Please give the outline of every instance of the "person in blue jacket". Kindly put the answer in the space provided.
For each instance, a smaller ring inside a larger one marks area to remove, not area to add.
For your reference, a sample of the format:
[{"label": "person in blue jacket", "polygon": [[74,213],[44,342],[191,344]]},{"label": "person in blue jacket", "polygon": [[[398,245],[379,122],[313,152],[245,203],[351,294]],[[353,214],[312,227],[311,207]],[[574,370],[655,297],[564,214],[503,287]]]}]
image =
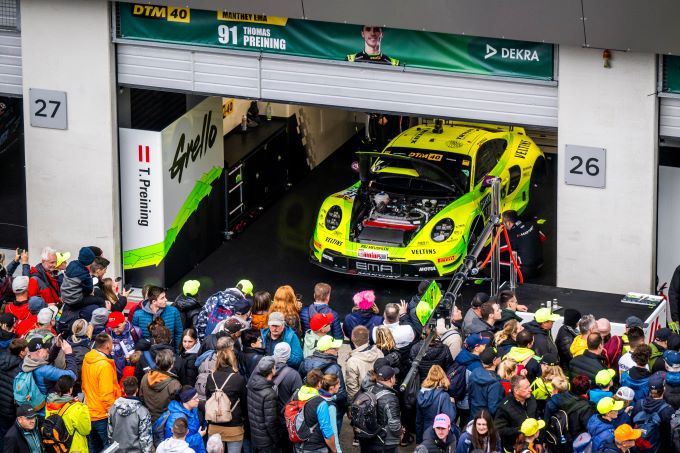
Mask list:
[{"label": "person in blue jacket", "polygon": [[[47,396],[56,382],[63,376],[69,376],[75,380],[77,379],[76,368],[76,362],[71,347],[66,341],[56,340],[60,343],[56,345],[51,354],[49,345],[44,343],[43,338],[37,337],[30,340],[28,344],[29,354],[25,357],[20,371],[27,372],[32,372],[36,384],[43,395]],[[59,346],[64,353],[66,364],[66,369],[61,369],[49,364],[50,355],[56,357],[59,351]]]},{"label": "person in blue jacket", "polygon": [[[358,293],[353,296],[354,306],[351,312],[345,318],[342,327],[345,336],[351,339],[351,334],[354,328],[359,325],[363,325],[372,333],[374,328],[383,324],[383,317],[379,315],[380,312],[375,302],[375,295],[373,291],[369,290],[365,290]],[[373,344],[372,336],[369,336],[369,343]],[[355,345],[350,343],[353,350]]]},{"label": "person in blue jacket", "polygon": [[505,397],[505,392],[500,378],[495,371],[501,360],[494,347],[488,347],[479,355],[482,366],[475,368],[469,376],[468,385],[468,395],[471,414],[475,414],[483,409],[487,409],[491,416],[494,416],[497,408],[502,402]]},{"label": "person in blue jacket", "polygon": [[430,369],[425,379],[422,383],[416,399],[416,423],[415,427],[416,441],[419,444],[423,442],[424,434],[429,427],[431,427],[437,415],[442,413],[447,415],[451,421],[456,419],[456,407],[448,393],[449,380],[444,370],[438,365],[433,365]]},{"label": "person in blue jacket", "polygon": [[631,353],[631,357],[635,365],[628,370],[623,372],[620,378],[621,386],[625,386],[631,388],[635,394],[634,401],[637,402],[647,397],[649,393],[649,388],[648,383],[651,373],[649,370],[648,363],[651,356],[651,347],[645,344],[639,344]]},{"label": "person in blue jacket", "polygon": [[335,339],[344,339],[344,335],[341,326],[340,319],[337,312],[330,308],[329,304],[331,291],[331,286],[326,283],[317,283],[314,288],[314,302],[308,306],[302,308],[300,315],[303,333],[310,330],[310,321],[314,314],[318,313],[323,314],[329,313],[333,315],[333,320],[330,333]]},{"label": "person in blue jacket", "polygon": [[275,345],[282,341],[288,343],[291,348],[291,355],[287,363],[288,366],[297,369],[303,360],[303,353],[300,341],[293,329],[286,325],[284,315],[279,312],[273,312],[269,314],[268,323],[269,328],[261,330],[262,340],[262,348],[266,351],[266,355],[273,356]]},{"label": "person in blue jacket", "polygon": [[605,397],[613,397],[614,393],[610,390],[613,385],[613,379],[617,373],[612,369],[605,369],[600,371],[596,374],[595,379],[596,387],[591,389],[589,392],[589,399],[593,404],[597,404],[599,400]]},{"label": "person in blue jacket", "polygon": [[79,252],[78,259],[70,262],[66,268],[65,273],[66,277],[79,279],[83,294],[83,296],[91,295],[93,291],[94,285],[92,277],[87,266],[91,265],[95,259],[95,255],[89,247],[82,247]]},{"label": "person in blue jacket", "polygon": [[[466,387],[470,380],[470,376],[475,369],[482,367],[480,356],[490,343],[490,339],[479,334],[474,334],[466,337],[461,350],[454,360],[454,366],[461,366],[465,368],[465,375]],[[459,413],[461,426],[468,421],[470,414],[470,409],[469,394],[466,392],[464,400],[456,401],[456,405]]]},{"label": "person in blue jacket", "polygon": [[592,415],[587,424],[587,430],[592,439],[592,451],[601,451],[603,445],[614,440],[614,431],[616,427],[613,422],[617,418],[619,411],[623,409],[624,405],[624,401],[617,401],[610,397],[604,397],[597,403],[597,414]]},{"label": "person in blue jacket", "polygon": [[[196,453],[205,453],[206,451],[204,446],[203,437],[206,433],[207,429],[201,427],[201,422],[199,418],[198,411],[199,399],[197,391],[191,386],[185,385],[179,393],[177,397],[179,401],[175,400],[171,401],[168,407],[169,415],[165,424],[165,430],[164,439],[172,438],[172,427],[176,419],[183,418],[187,419],[188,431],[185,440]],[[159,420],[164,418],[162,415]]]},{"label": "person in blue jacket", "polygon": [[143,338],[150,339],[151,335],[148,328],[149,324],[156,318],[162,318],[166,327],[170,330],[174,348],[178,352],[182,342],[183,327],[180,312],[173,306],[167,305],[167,299],[165,289],[155,286],[151,286],[147,293],[147,300],[143,301],[141,306],[134,312],[132,324],[140,329]]}]

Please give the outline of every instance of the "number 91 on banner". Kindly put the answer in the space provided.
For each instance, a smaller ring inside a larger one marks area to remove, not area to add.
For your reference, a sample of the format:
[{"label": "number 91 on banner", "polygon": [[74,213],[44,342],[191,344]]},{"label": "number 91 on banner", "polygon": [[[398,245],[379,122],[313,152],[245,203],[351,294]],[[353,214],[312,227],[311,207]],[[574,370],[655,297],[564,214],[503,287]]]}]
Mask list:
[{"label": "number 91 on banner", "polygon": [[606,149],[601,148],[566,144],[565,149],[565,184],[598,188],[605,188],[606,182]]}]

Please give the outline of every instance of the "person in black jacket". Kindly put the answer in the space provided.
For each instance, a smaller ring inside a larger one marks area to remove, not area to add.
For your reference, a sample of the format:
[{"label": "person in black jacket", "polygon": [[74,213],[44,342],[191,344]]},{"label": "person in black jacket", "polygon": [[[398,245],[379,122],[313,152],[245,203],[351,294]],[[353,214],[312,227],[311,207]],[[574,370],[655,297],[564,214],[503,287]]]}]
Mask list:
[{"label": "person in black jacket", "polygon": [[396,370],[388,365],[382,365],[379,369],[375,370],[377,381],[369,390],[376,396],[377,402],[377,424],[380,430],[377,436],[371,439],[360,439],[361,452],[372,452],[397,453],[402,431],[401,414],[399,404],[399,398],[394,387],[396,383]]},{"label": "person in black jacket", "polygon": [[24,357],[28,354],[28,342],[24,339],[15,338],[11,342],[7,351],[0,354],[0,451],[3,451],[3,437],[15,422],[16,410],[13,392],[13,382],[16,375],[20,372]]},{"label": "person in black jacket", "polygon": [[546,354],[551,354],[558,355],[558,350],[552,336],[551,330],[555,321],[560,319],[560,316],[551,312],[549,308],[541,308],[535,312],[533,321],[523,324],[524,328],[534,334],[534,343],[533,348],[538,356],[542,356]]},{"label": "person in black jacket", "polygon": [[[453,359],[451,356],[450,349],[441,342],[437,335],[430,344],[418,367],[420,381],[420,385],[425,380],[431,367],[436,364],[442,367],[442,369],[446,370],[453,365]],[[420,351],[423,344],[423,340],[419,340],[410,350],[410,361],[413,361]]]},{"label": "person in black jacket", "polygon": [[217,353],[216,369],[207,380],[206,387],[206,398],[209,399],[217,389],[221,389],[231,401],[232,421],[223,423],[216,423],[209,420],[208,435],[219,434],[228,448],[240,449],[244,438],[244,415],[248,413],[247,406],[246,381],[238,372],[237,360],[233,350],[223,350]]},{"label": "person in black jacket", "polygon": [[195,329],[191,328],[184,329],[182,337],[182,344],[180,348],[180,353],[177,357],[175,367],[179,380],[182,385],[186,385],[195,386],[198,374],[198,370],[195,364],[201,346]]},{"label": "person in black jacket", "polygon": [[255,453],[279,453],[281,450],[279,446],[279,431],[277,394],[273,387],[273,380],[276,372],[274,358],[268,356],[261,359],[247,384],[247,410],[251,433],[251,442]]},{"label": "person in black jacket", "polygon": [[240,355],[247,380],[248,380],[256,368],[261,358],[265,356],[266,352],[262,346],[262,340],[260,331],[256,329],[248,329],[241,332],[241,342],[243,346],[243,351]]},{"label": "person in black jacket", "polygon": [[[135,367],[134,375],[140,383],[145,373],[155,367],[155,361],[157,353],[162,350],[170,350],[175,355],[175,349],[171,344],[172,339],[170,330],[163,326],[158,326],[153,328],[152,335],[154,343],[147,347],[148,341],[140,340],[135,348],[143,352]],[[170,371],[177,376],[177,360]]]},{"label": "person in black jacket", "polygon": [[186,328],[193,328],[203,306],[198,298],[198,294],[200,287],[200,282],[197,280],[187,280],[183,285],[182,290],[182,294],[176,297],[173,305],[179,310],[183,326]]},{"label": "person in black jacket", "polygon": [[597,333],[590,333],[587,338],[587,345],[588,349],[582,354],[572,359],[570,363],[569,369],[572,376],[580,374],[587,375],[591,382],[591,385],[595,385],[595,375],[601,370],[607,368],[604,357],[602,355],[603,346],[602,345],[602,337]]},{"label": "person in black jacket", "polygon": [[510,392],[498,408],[495,416],[494,423],[497,431],[500,435],[503,448],[509,451],[513,449],[518,436],[522,422],[528,418],[536,418],[537,404],[532,394],[531,385],[529,381],[525,376],[519,375],[512,377],[510,384]]},{"label": "person in black jacket", "polygon": [[564,323],[559,330],[555,341],[561,366],[565,369],[569,369],[569,362],[571,361],[572,357],[570,349],[575,337],[578,335],[577,324],[582,314],[577,310],[570,308],[566,308],[564,311]]},{"label": "person in black jacket", "polygon": [[538,274],[543,264],[543,252],[538,225],[530,221],[524,221],[519,220],[517,212],[513,210],[508,210],[502,213],[502,222],[507,232],[512,250],[517,252],[520,262],[520,269],[525,279],[530,278]]},{"label": "person in black jacket", "polygon": [[678,266],[673,273],[671,281],[669,285],[669,289],[668,294],[672,321],[676,322],[680,322],[680,266]]},{"label": "person in black jacket", "polygon": [[37,412],[29,405],[22,405],[17,408],[17,416],[16,421],[8,431],[4,438],[4,453],[27,453],[42,452],[39,421]]}]

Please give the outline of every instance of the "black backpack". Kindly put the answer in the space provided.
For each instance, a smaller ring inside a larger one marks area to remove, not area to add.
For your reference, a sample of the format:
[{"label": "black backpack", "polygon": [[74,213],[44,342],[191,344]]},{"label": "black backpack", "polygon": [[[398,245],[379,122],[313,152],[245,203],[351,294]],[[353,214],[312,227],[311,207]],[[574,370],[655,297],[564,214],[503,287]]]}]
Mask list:
[{"label": "black backpack", "polygon": [[58,413],[52,414],[45,419],[41,427],[42,441],[44,448],[47,453],[65,453],[69,452],[72,443],[73,437],[67,428],[63,419],[63,414],[73,405],[67,402]]},{"label": "black backpack", "polygon": [[402,393],[402,399],[404,406],[407,410],[415,411],[417,403],[417,397],[420,390],[420,379],[419,370],[416,370],[404,391]]},{"label": "black backpack", "polygon": [[371,388],[366,391],[362,390],[357,394],[350,407],[350,412],[351,416],[350,421],[351,426],[355,428],[357,437],[364,439],[371,439],[377,436],[380,430],[378,423],[378,399],[390,391],[384,390],[375,394]]},{"label": "black backpack", "polygon": [[570,433],[569,416],[564,410],[558,410],[550,419],[546,428],[545,435],[545,441],[550,451],[554,453],[569,453],[573,452],[573,440]]}]

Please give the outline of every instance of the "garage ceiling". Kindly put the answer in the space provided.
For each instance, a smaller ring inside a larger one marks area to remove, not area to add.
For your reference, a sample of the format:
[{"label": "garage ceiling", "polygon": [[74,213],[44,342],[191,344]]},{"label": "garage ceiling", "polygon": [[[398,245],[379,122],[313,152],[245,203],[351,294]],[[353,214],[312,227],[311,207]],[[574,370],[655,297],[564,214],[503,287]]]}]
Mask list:
[{"label": "garage ceiling", "polygon": [[385,0],[344,0],[340,2],[325,0],[149,0],[136,3],[177,6],[213,10],[219,9],[332,22],[382,25],[389,27],[522,40],[589,47],[627,50],[642,52],[680,54],[680,29],[677,25],[677,19],[680,15],[680,3],[675,0],[657,0],[650,3],[637,0],[517,0],[510,2],[506,0],[423,0],[416,2]]}]

